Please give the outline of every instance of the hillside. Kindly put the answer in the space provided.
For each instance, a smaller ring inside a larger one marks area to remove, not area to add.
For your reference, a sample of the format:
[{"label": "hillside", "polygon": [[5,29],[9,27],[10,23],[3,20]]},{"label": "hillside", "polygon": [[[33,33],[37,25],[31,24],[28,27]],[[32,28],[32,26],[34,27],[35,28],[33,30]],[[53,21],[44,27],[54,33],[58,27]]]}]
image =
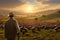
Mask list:
[{"label": "hillside", "polygon": [[[33,14],[35,15],[44,15],[51,14],[57,11],[59,9],[55,10],[51,10],[41,11]],[[1,15],[5,14],[4,15],[10,13],[8,12],[12,12],[9,10],[6,10],[0,9],[0,14],[3,14]],[[25,13],[23,13],[20,11],[12,11],[13,12],[18,15],[25,15]],[[31,15],[32,15],[32,14],[28,14]]]},{"label": "hillside", "polygon": [[43,20],[47,20],[54,19],[60,18],[60,11],[58,11],[51,14],[47,15],[42,15],[42,17],[39,17]]},{"label": "hillside", "polygon": [[[41,19],[51,19],[51,18],[54,18],[56,14],[56,17],[58,17],[59,16],[59,13],[57,14],[57,12],[59,9],[56,9],[56,10],[46,10],[46,11],[41,11],[33,14],[25,14],[25,13],[21,13],[21,12],[13,11],[14,14],[17,15],[18,17],[26,17],[26,18],[32,18],[32,19],[36,17],[39,18],[40,17]],[[0,16],[2,17],[2,16],[7,16],[8,13],[11,12],[10,10],[0,10]],[[42,16],[43,15],[43,16]],[[42,16],[42,17],[41,16]]]}]

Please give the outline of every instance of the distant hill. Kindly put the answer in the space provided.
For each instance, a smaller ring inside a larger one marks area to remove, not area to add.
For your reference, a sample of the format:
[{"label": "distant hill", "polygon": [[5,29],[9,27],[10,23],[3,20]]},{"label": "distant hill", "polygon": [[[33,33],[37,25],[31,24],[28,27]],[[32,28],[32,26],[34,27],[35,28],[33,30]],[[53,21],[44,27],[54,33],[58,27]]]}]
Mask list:
[{"label": "distant hill", "polygon": [[42,11],[35,14],[41,14],[46,15],[51,14],[57,11],[57,9],[55,10],[50,10]]},{"label": "distant hill", "polygon": [[[44,15],[48,16],[49,14],[54,15],[53,13],[55,13],[60,9],[55,9],[57,10],[50,10],[42,11],[32,14],[27,15],[27,17],[42,17],[40,16]],[[12,11],[8,10],[0,10],[0,15],[6,15],[10,12]],[[19,12],[21,11],[17,12],[19,11],[14,11],[12,12],[16,14],[14,15],[18,15],[23,16],[27,14],[24,13]],[[43,16],[42,18],[44,18]]]},{"label": "distant hill", "polygon": [[[60,10],[57,11],[51,14],[47,15],[43,15],[40,17],[42,20],[46,20],[55,19],[60,18]],[[52,11],[51,10],[51,12],[52,12]]]},{"label": "distant hill", "polygon": [[0,13],[0,15],[4,15],[10,12],[9,10],[2,10],[1,8]]}]

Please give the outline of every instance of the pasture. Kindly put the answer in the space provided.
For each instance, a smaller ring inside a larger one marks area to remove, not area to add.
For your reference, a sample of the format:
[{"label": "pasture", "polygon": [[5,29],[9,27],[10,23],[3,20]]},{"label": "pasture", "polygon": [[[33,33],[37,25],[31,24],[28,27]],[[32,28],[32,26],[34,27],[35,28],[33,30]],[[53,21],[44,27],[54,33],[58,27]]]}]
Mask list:
[{"label": "pasture", "polygon": [[[46,30],[47,29],[42,29],[39,31],[35,29],[34,32],[32,30],[28,30],[24,33],[20,31],[20,40],[60,40],[60,32],[55,31],[57,30],[52,29]],[[4,33],[4,29],[0,29],[0,40],[5,40]],[[16,39],[17,40],[17,36]]]}]

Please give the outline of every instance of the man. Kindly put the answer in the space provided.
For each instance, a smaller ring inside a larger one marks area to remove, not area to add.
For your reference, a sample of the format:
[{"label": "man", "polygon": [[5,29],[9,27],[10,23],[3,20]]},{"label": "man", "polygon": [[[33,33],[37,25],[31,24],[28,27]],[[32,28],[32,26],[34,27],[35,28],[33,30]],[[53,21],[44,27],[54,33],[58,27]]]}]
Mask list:
[{"label": "man", "polygon": [[7,40],[15,40],[17,32],[19,32],[20,28],[19,30],[19,26],[16,21],[15,19],[14,21],[14,17],[13,19],[14,15],[11,11],[11,13],[9,13],[9,20],[6,21],[4,26],[5,28],[5,38],[7,38]]}]

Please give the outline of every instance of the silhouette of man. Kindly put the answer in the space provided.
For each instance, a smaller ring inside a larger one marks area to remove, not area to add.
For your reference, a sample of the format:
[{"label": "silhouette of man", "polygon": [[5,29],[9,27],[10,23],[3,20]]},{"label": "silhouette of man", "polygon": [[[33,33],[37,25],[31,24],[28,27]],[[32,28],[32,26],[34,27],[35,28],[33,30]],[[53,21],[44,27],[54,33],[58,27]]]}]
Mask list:
[{"label": "silhouette of man", "polygon": [[16,21],[15,19],[14,21],[14,17],[13,19],[14,15],[11,11],[11,13],[9,13],[9,18],[5,23],[4,28],[5,26],[5,38],[8,40],[15,40],[17,32],[19,32],[20,28],[19,30],[19,26]]}]

